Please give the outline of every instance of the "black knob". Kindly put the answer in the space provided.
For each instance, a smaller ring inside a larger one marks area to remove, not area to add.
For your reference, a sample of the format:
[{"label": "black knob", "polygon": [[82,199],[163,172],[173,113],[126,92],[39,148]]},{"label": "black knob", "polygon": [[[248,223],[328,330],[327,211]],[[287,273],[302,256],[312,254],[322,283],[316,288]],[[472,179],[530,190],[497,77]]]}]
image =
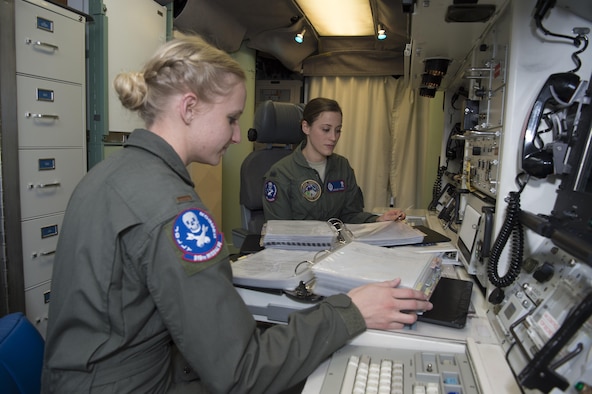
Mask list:
[{"label": "black knob", "polygon": [[505,296],[503,289],[497,288],[495,289],[494,289],[490,295],[489,294],[488,300],[491,304],[498,305],[504,300]]},{"label": "black knob", "polygon": [[547,262],[546,262],[540,266],[533,274],[533,276],[538,282],[543,283],[551,279],[554,274],[554,269],[553,265]]}]

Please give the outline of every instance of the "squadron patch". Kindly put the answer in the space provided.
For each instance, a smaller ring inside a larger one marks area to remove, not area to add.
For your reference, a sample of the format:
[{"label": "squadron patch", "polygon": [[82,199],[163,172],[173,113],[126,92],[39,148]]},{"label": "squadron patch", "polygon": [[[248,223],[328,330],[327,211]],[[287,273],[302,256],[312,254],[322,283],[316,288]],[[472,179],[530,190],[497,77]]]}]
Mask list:
[{"label": "squadron patch", "polygon": [[327,190],[330,192],[337,192],[344,191],[346,187],[345,188],[345,184],[344,180],[335,180],[337,181],[332,181],[328,182],[327,186]]},{"label": "squadron patch", "polygon": [[312,202],[318,200],[322,193],[322,189],[320,185],[317,181],[313,180],[306,180],[300,185],[300,190],[302,194],[307,200]]},{"label": "squadron patch", "polygon": [[267,181],[264,186],[264,194],[267,201],[272,202],[276,201],[277,197],[277,187],[275,183],[271,181]]},{"label": "squadron patch", "polygon": [[206,262],[217,256],[222,249],[223,243],[223,239],[222,234],[218,232],[215,223],[208,213],[199,209],[193,208],[181,212],[175,219],[172,227],[173,237],[176,246],[182,253],[182,259],[189,262],[196,263]]}]

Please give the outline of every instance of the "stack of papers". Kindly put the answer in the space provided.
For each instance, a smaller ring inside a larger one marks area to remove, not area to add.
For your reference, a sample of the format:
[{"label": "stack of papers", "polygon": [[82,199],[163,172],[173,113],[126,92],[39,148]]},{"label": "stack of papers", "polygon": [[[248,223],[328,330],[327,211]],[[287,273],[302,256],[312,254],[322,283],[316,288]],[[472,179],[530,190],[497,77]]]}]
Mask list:
[{"label": "stack of papers", "polygon": [[313,250],[318,251],[332,248],[337,234],[328,223],[323,221],[303,220],[270,220],[266,222],[264,229],[263,242],[264,247],[271,248],[302,250]]},{"label": "stack of papers", "polygon": [[372,245],[387,246],[407,245],[421,243],[426,235],[426,234],[404,222],[400,221],[388,221],[382,222],[355,224],[348,224],[346,225],[353,235],[354,240]]},{"label": "stack of papers", "polygon": [[300,220],[269,220],[264,227],[263,244],[265,248],[273,248],[303,250],[328,250],[340,244],[347,243],[353,240],[371,245],[386,246],[392,246],[416,244],[423,242],[425,234],[404,222],[394,221],[354,224],[344,224],[338,220],[332,219],[328,221]]},{"label": "stack of papers", "polygon": [[321,255],[312,267],[315,278],[313,292],[318,295],[325,296],[341,293],[346,293],[354,288],[365,284],[401,278],[400,287],[411,288],[421,291],[429,297],[441,276],[441,259],[438,254],[417,253],[382,247],[354,241]]}]

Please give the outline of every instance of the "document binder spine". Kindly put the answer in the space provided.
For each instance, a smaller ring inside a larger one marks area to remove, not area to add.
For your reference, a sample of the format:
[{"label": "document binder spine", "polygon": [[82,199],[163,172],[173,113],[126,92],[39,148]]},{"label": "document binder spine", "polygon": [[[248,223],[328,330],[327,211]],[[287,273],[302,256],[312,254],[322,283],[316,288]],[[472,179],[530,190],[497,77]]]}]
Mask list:
[{"label": "document binder spine", "polygon": [[416,284],[415,289],[420,291],[426,295],[429,300],[435,288],[441,277],[442,271],[441,269],[442,259],[440,255],[437,255],[432,258],[431,262],[427,265],[422,273],[418,279]]},{"label": "document binder spine", "polygon": [[289,241],[266,241],[265,244],[266,247],[277,248],[289,249],[308,250],[320,250],[331,249],[333,246],[333,244],[328,242]]}]

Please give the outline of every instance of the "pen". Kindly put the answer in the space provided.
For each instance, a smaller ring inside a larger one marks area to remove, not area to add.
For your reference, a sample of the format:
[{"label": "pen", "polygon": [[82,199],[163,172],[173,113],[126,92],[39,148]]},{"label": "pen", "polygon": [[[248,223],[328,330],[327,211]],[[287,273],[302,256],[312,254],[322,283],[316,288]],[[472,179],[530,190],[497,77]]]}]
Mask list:
[{"label": "pen", "polygon": [[[413,208],[414,205],[413,204],[411,205],[401,212],[405,215],[406,218],[407,212],[408,210],[412,208]],[[396,220],[404,220],[406,219],[401,219],[401,217],[400,217]]]}]

